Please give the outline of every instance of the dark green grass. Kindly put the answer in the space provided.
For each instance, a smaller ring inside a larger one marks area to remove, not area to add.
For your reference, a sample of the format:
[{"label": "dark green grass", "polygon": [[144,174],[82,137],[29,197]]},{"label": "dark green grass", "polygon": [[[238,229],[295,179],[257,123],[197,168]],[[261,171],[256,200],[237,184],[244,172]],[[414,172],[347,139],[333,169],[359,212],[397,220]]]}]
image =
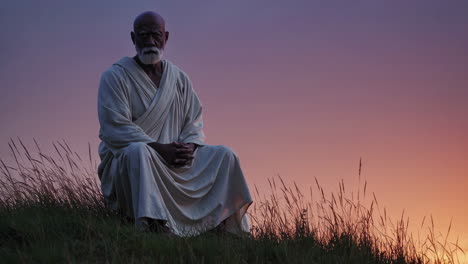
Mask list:
[{"label": "dark green grass", "polygon": [[360,247],[344,237],[323,246],[312,237],[299,237],[278,241],[266,238],[253,239],[207,233],[196,237],[184,238],[169,238],[160,234],[138,232],[132,225],[123,223],[118,216],[104,212],[100,214],[83,209],[54,204],[28,205],[18,205],[13,211],[0,207],[0,258],[2,263],[62,263],[66,262],[81,263],[85,262],[114,263],[407,263],[403,261],[393,261],[377,256],[370,248]]},{"label": "dark green grass", "polygon": [[310,200],[306,199],[297,186],[287,187],[281,177],[269,181],[272,194],[262,196],[255,187],[254,203],[249,210],[251,225],[251,236],[239,237],[232,235],[220,235],[209,232],[196,237],[180,238],[170,238],[159,234],[138,232],[132,225],[105,207],[96,174],[96,163],[89,152],[89,160],[85,161],[64,142],[58,142],[53,145],[56,151],[54,156],[43,153],[36,142],[37,153],[33,156],[20,140],[9,143],[14,161],[10,166],[0,159],[0,263],[226,263],[424,263],[458,263],[457,254],[461,249],[458,244],[438,239],[434,234],[432,217],[430,235],[425,239],[416,241],[408,231],[408,220],[402,217],[394,223],[385,214],[381,215],[375,194],[370,206],[365,207],[362,198],[366,196],[366,185],[357,191],[357,195],[349,197],[341,181],[339,193],[327,195],[316,179],[319,199],[314,200],[312,188]]}]

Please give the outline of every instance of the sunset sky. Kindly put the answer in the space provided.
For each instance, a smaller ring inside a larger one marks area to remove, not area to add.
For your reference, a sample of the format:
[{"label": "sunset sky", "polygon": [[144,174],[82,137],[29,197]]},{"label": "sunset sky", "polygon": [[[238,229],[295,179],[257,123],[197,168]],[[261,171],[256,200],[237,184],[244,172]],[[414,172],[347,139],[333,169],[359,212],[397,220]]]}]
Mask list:
[{"label": "sunset sky", "polygon": [[261,0],[211,1],[62,1],[30,1],[5,1],[0,8],[0,22],[2,30],[0,76],[1,83],[0,110],[0,158],[8,159],[8,139],[19,137],[29,145],[35,137],[46,149],[54,140],[65,139],[79,152],[86,154],[88,141],[97,155],[99,124],[97,118],[97,89],[101,73],[122,57],[135,55],[130,33],[134,17],[145,10],[155,10],[165,17],[170,34],[164,57],[183,69],[190,77],[203,104],[207,143],[228,145],[239,155],[248,183],[265,190],[267,179],[279,174],[290,182],[295,181],[306,190],[316,177],[327,190],[335,190],[341,178],[350,187],[357,185],[359,158],[363,163],[361,178],[368,180],[368,187],[396,218],[404,208],[410,220],[419,223],[425,215],[433,214],[437,229],[445,232],[452,217],[454,237],[459,236],[461,246],[468,249],[468,0],[444,0],[285,1]]}]

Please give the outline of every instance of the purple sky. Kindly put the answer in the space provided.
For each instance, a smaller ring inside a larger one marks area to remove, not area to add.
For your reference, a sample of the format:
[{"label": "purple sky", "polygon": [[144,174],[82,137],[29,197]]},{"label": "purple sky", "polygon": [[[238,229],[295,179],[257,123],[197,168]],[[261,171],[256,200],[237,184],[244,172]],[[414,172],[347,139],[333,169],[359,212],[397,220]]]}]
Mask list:
[{"label": "purple sky", "polygon": [[130,36],[134,17],[144,10],[159,11],[166,19],[170,37],[164,56],[188,73],[203,103],[208,144],[226,144],[238,152],[249,183],[263,186],[267,178],[278,174],[307,186],[316,176],[326,187],[335,188],[342,177],[349,184],[355,184],[359,157],[364,159],[364,176],[369,182],[369,186],[396,216],[404,207],[417,220],[432,212],[445,228],[453,215],[457,232],[465,238],[464,246],[468,247],[467,207],[468,161],[468,0],[370,1],[125,1],[5,1],[0,11],[2,30],[0,75],[2,95],[0,99],[0,158],[8,155],[7,140],[18,136],[30,144],[34,136],[46,148],[53,140],[66,139],[78,152],[85,153],[89,141],[95,150],[99,141],[96,107],[97,88],[100,74],[121,57],[135,55]]}]

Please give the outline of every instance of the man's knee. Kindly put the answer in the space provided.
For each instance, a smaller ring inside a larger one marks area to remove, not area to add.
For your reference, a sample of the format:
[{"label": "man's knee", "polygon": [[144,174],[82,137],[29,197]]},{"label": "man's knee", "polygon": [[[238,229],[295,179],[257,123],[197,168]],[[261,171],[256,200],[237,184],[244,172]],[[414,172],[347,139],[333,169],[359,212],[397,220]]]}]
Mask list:
[{"label": "man's knee", "polygon": [[219,145],[218,148],[219,148],[219,152],[220,152],[224,155],[231,157],[235,159],[237,159],[237,155],[230,147],[222,145]]}]

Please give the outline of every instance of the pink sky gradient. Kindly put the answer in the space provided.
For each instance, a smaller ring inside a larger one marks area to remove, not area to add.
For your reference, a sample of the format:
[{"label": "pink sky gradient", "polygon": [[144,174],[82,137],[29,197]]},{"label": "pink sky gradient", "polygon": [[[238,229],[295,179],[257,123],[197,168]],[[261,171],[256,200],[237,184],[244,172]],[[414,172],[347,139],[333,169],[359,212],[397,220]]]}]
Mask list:
[{"label": "pink sky gradient", "polygon": [[134,17],[144,10],[157,10],[167,19],[167,29],[171,32],[165,56],[188,73],[203,103],[207,143],[228,145],[239,155],[248,183],[264,188],[267,178],[279,174],[290,181],[296,181],[306,190],[315,177],[329,190],[336,189],[341,178],[350,186],[356,185],[359,159],[363,159],[363,179],[368,180],[368,189],[376,193],[380,203],[385,205],[393,215],[398,216],[403,209],[414,222],[419,222],[424,215],[432,214],[439,228],[445,230],[453,216],[454,236],[459,236],[463,247],[468,250],[468,95],[468,1],[288,1],[242,1],[230,2],[202,1],[196,4],[188,1],[169,1],[158,4],[154,1],[129,2],[121,1],[82,1],[65,3],[61,1],[22,1],[4,3],[0,12],[3,37],[0,46],[1,63],[0,132],[0,158],[8,155],[7,141],[18,136],[31,144],[33,136],[45,146],[58,139],[65,139],[81,153],[86,153],[88,141],[97,150],[99,125],[97,120],[96,99],[100,74],[122,56],[133,56],[135,52],[129,37]]}]

